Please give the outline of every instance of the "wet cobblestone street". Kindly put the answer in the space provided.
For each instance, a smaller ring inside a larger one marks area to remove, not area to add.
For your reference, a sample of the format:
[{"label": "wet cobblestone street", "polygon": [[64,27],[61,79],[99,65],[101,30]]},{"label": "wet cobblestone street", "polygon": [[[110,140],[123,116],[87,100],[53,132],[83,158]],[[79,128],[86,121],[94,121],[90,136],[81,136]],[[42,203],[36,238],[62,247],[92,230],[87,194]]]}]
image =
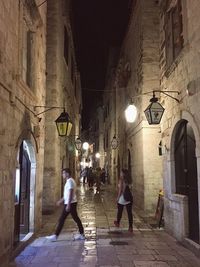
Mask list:
[{"label": "wet cobblestone street", "polygon": [[48,215],[44,216],[44,226],[34,241],[23,250],[7,267],[90,267],[130,267],[134,266],[139,267],[143,266],[148,267],[154,266],[159,267],[165,267],[169,266],[174,267],[196,267],[200,266],[200,260],[192,252],[185,248],[163,230],[153,228],[147,224],[134,212],[134,229],[133,234],[128,232],[128,226],[126,210],[124,212],[120,228],[114,228],[113,223],[116,217],[116,192],[109,186],[103,186],[100,193],[96,195],[95,190],[89,190],[87,186],[80,185],[78,194],[79,196],[78,208],[85,230],[86,241],[73,241],[73,237],[77,232],[77,228],[70,216],[66,220],[65,225],[57,241],[51,242],[45,239],[45,236],[53,233],[59,214],[60,210],[53,215]]}]

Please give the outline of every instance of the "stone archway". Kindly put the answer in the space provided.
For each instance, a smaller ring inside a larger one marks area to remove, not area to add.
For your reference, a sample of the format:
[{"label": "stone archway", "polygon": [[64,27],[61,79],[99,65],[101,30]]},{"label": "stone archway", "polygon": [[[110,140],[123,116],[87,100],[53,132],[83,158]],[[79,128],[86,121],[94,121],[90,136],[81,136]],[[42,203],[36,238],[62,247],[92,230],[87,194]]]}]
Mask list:
[{"label": "stone archway", "polygon": [[[174,234],[177,239],[182,240],[186,237],[188,237],[198,243],[199,237],[199,233],[195,239],[189,229],[189,209],[190,201],[186,193],[177,190],[177,182],[176,177],[178,174],[181,178],[180,168],[181,170],[180,163],[181,162],[177,163],[177,159],[181,156],[177,154],[176,150],[180,150],[182,154],[182,158],[184,158],[183,154],[183,150],[184,144],[180,144],[183,133],[184,124],[189,126],[188,130],[192,139],[189,137],[191,141],[193,138],[193,146],[189,145],[193,150],[187,153],[195,157],[196,171],[195,175],[196,183],[197,194],[196,199],[196,214],[199,215],[200,214],[199,203],[199,194],[198,190],[200,183],[200,172],[198,171],[200,168],[200,138],[198,126],[195,122],[193,117],[190,113],[186,111],[182,111],[174,120],[173,124],[171,127],[171,132],[169,135],[169,146],[166,142],[165,147],[166,147],[165,164],[164,180],[165,202],[165,226],[166,230]],[[197,216],[195,224],[196,223],[199,229],[199,216]],[[187,172],[187,168],[182,167],[182,172]],[[192,169],[193,168],[190,164],[192,162],[188,162]],[[192,172],[188,172],[189,177]],[[183,186],[188,187],[187,183]],[[190,224],[192,226],[191,221]]]},{"label": "stone archway", "polygon": [[24,238],[28,234],[34,232],[34,224],[35,202],[35,187],[36,165],[36,161],[35,152],[34,148],[32,144],[29,140],[23,140],[20,145],[20,147],[18,151],[18,155],[15,179],[15,216],[14,239],[14,243],[16,244]]},{"label": "stone archway", "polygon": [[175,138],[174,148],[175,168],[175,172],[176,192],[177,194],[186,195],[188,198],[188,237],[199,244],[199,221],[198,200],[198,196],[197,173],[197,162],[196,158],[195,153],[196,142],[193,130],[190,124],[185,120],[181,120],[177,128]]}]

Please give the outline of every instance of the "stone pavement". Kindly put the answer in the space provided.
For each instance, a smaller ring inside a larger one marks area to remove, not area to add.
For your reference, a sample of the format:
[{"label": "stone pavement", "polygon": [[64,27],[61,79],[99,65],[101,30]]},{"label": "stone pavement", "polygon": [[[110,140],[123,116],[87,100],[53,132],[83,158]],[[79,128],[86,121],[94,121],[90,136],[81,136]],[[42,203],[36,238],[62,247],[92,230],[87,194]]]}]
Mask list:
[{"label": "stone pavement", "polygon": [[132,235],[128,231],[127,215],[125,209],[122,220],[121,228],[117,229],[113,226],[113,222],[116,216],[116,194],[111,186],[103,186],[99,195],[93,190],[89,190],[87,186],[80,185],[79,190],[79,213],[85,229],[86,241],[73,241],[73,235],[77,233],[77,228],[70,216],[68,217],[59,238],[56,242],[51,242],[45,239],[46,235],[52,234],[59,215],[60,210],[53,215],[48,215],[44,216],[44,226],[34,241],[24,249],[18,257],[6,267],[112,267],[130,267],[134,266],[139,267],[149,267],[153,266],[160,267],[165,267],[169,266],[174,267],[196,267],[200,266],[200,260],[191,252],[180,244],[163,230],[153,228],[146,224],[134,211],[134,230]]}]

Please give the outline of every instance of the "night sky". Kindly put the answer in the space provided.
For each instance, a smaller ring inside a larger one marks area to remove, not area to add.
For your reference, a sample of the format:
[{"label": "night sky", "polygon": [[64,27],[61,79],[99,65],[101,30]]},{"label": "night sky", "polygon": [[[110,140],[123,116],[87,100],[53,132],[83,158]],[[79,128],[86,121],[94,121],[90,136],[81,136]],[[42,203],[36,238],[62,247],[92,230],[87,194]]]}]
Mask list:
[{"label": "night sky", "polygon": [[72,0],[73,28],[75,43],[77,62],[81,77],[83,102],[82,123],[83,129],[88,129],[89,123],[90,115],[100,102],[102,93],[97,91],[93,92],[90,90],[103,90],[105,83],[105,75],[106,71],[109,47],[115,47],[120,46],[127,26],[131,4],[132,0]]}]

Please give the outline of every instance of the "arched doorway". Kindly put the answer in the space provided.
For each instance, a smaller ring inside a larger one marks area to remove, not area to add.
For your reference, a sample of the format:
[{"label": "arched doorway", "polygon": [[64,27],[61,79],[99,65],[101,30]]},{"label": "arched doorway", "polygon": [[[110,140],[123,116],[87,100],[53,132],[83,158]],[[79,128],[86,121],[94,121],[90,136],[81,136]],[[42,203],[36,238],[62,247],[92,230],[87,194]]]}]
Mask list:
[{"label": "arched doorway", "polygon": [[189,235],[188,237],[195,242],[199,243],[199,220],[198,195],[197,172],[197,162],[195,152],[196,147],[196,143],[194,133],[192,128],[187,120],[182,120],[177,130],[175,137],[175,148],[174,152],[175,160],[176,189],[176,193],[186,195],[188,196],[188,205]]},{"label": "arched doorway", "polygon": [[15,216],[14,239],[14,243],[15,245],[25,237],[28,233],[33,232],[34,228],[34,217],[35,195],[35,174],[36,168],[35,155],[33,147],[29,141],[24,140],[21,144],[19,149],[18,156],[18,165],[16,169],[15,182]]}]

